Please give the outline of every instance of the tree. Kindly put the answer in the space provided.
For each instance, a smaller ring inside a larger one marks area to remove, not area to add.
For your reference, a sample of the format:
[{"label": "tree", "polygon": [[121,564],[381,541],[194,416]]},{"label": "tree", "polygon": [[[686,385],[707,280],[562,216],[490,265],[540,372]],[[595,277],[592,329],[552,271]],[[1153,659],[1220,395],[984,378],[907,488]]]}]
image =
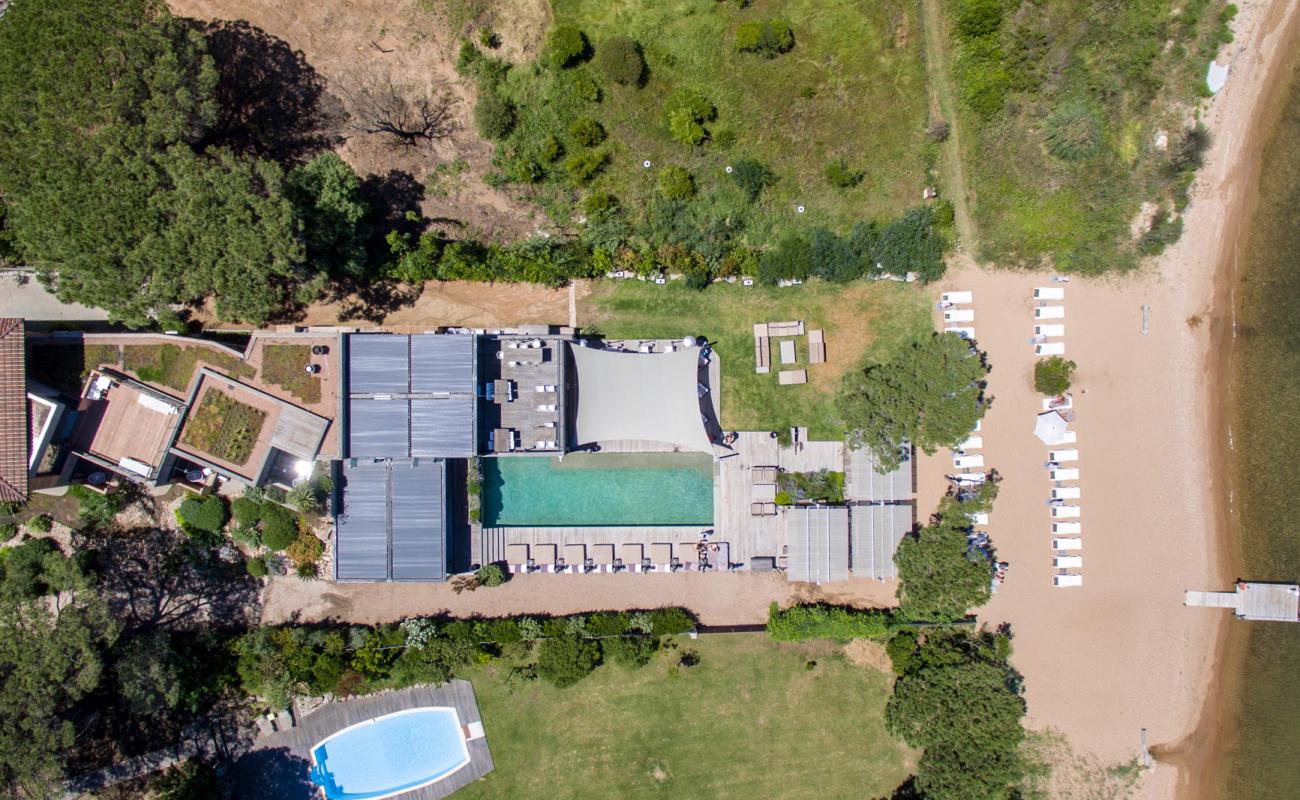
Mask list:
[{"label": "tree", "polygon": [[177,517],[185,526],[209,533],[218,533],[223,529],[228,518],[228,512],[224,499],[217,495],[189,496],[177,508]]},{"label": "tree", "polygon": [[871,265],[883,271],[898,275],[914,271],[922,281],[927,283],[936,280],[943,275],[945,268],[943,260],[943,243],[935,228],[934,210],[929,205],[911,209],[898,219],[891,222],[878,230],[873,246],[867,256]]},{"label": "tree", "polygon": [[0,591],[0,791],[11,797],[41,797],[61,794],[62,752],[73,744],[75,731],[66,715],[72,704],[98,687],[103,669],[102,651],[113,643],[118,632],[107,608],[74,558],[48,557],[45,562],[45,578],[58,596],[54,601]]},{"label": "tree", "polygon": [[664,108],[665,116],[670,132],[674,139],[685,144],[698,145],[708,138],[708,132],[703,124],[716,118],[716,107],[697,89],[681,88],[668,97]]},{"label": "tree", "polygon": [[474,110],[476,128],[483,137],[490,139],[503,139],[513,130],[516,120],[515,106],[496,90],[490,90],[480,95]]},{"label": "tree", "polygon": [[589,117],[581,117],[573,122],[569,128],[569,134],[579,145],[590,147],[600,144],[606,137],[606,132],[599,122]]},{"label": "tree", "polygon": [[263,542],[267,548],[276,551],[282,551],[295,541],[299,533],[296,522],[289,510],[275,503],[265,502],[262,506],[261,520]]},{"label": "tree", "polygon": [[909,620],[947,622],[962,619],[970,609],[983,605],[991,595],[991,567],[989,554],[971,551],[967,536],[973,524],[970,514],[973,509],[951,497],[943,499],[935,517],[930,524],[903,538],[894,555],[899,577],[897,593],[900,603],[900,613]]},{"label": "tree", "polygon": [[366,245],[372,232],[368,221],[372,208],[361,192],[361,181],[353,169],[335,153],[327,152],[316,157],[306,164],[291,169],[286,178],[286,195],[295,208],[303,226],[303,239],[308,261],[336,278],[358,279],[366,274]]},{"label": "tree", "polygon": [[216,772],[207,762],[192,757],[181,765],[170,767],[157,779],[155,797],[159,800],[208,800],[213,797],[220,796],[219,784]]},{"label": "tree", "polygon": [[914,343],[888,362],[873,365],[845,376],[837,404],[848,430],[848,440],[851,447],[870,447],[883,471],[891,470],[900,465],[907,442],[931,454],[941,447],[954,446],[965,439],[987,409],[983,395],[984,377],[989,371],[983,353],[973,350],[968,342],[955,334],[934,334]]},{"label": "tree", "polygon": [[731,178],[744,193],[751,202],[757,200],[763,189],[776,183],[776,177],[774,173],[759,161],[747,158],[741,158],[732,163]]},{"label": "tree", "polygon": [[743,23],[736,29],[735,46],[739,52],[753,52],[768,58],[773,58],[792,49],[795,43],[793,33],[788,23],[780,19],[773,18],[762,22],[754,21]]},{"label": "tree", "polygon": [[1055,397],[1062,395],[1069,390],[1073,372],[1077,367],[1076,363],[1059,356],[1053,356],[1039,361],[1035,364],[1034,383],[1036,391],[1042,394]]},{"label": "tree", "polygon": [[934,633],[907,660],[907,671],[898,678],[886,710],[886,727],[909,744],[925,751],[917,766],[916,787],[924,797],[934,800],[1001,800],[1012,797],[1024,771],[1019,749],[1025,735],[1021,722],[1026,707],[1019,693],[1019,676],[1005,661],[1005,641],[988,634]]},{"label": "tree", "polygon": [[128,702],[134,712],[141,715],[156,716],[176,709],[182,700],[182,683],[168,634],[164,631],[134,637],[124,648],[114,667],[121,696]]},{"label": "tree", "polygon": [[562,688],[577,683],[597,666],[599,658],[599,646],[594,642],[575,635],[564,635],[543,640],[539,648],[537,667],[539,676]]},{"label": "tree", "polygon": [[621,85],[640,86],[644,78],[646,65],[640,44],[630,37],[624,36],[614,36],[604,42],[596,52],[596,62],[607,77]]},{"label": "tree", "polygon": [[578,27],[568,24],[563,24],[555,27],[548,36],[544,49],[544,59],[552,66],[559,69],[571,66],[586,58],[589,54],[589,45],[586,37]]},{"label": "tree", "polygon": [[670,166],[660,171],[657,180],[659,192],[666,198],[679,200],[689,198],[695,194],[695,185],[693,177],[689,171],[679,166]]},{"label": "tree", "polygon": [[353,128],[361,132],[381,135],[393,145],[405,148],[413,148],[447,138],[456,130],[455,113],[456,99],[445,85],[438,84],[422,87],[396,84],[390,75],[365,80],[355,89],[342,89]]}]

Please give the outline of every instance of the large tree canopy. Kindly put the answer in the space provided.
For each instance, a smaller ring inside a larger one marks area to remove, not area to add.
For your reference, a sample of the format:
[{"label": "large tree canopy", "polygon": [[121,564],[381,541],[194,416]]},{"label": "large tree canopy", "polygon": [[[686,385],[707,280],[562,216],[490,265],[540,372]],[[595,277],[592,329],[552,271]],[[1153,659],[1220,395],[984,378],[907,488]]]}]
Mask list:
[{"label": "large tree canopy", "polygon": [[911,745],[925,750],[916,770],[916,787],[928,800],[1002,800],[1011,797],[1024,772],[1019,750],[1024,734],[1021,722],[1026,707],[1019,693],[1019,675],[1006,663],[1006,639],[988,634],[931,633],[908,662],[908,667],[897,681],[886,711],[887,728]]},{"label": "large tree canopy", "polygon": [[932,522],[901,541],[895,554],[895,562],[898,568],[900,612],[908,619],[947,622],[963,618],[970,609],[984,604],[990,597],[991,569],[988,555],[970,550],[968,532],[973,524],[972,513],[990,511],[997,484],[991,481],[985,483],[979,492],[966,499],[944,497]]},{"label": "large tree canopy", "polygon": [[297,211],[284,196],[283,171],[272,163],[241,158],[220,150],[198,155],[193,146],[218,117],[214,93],[217,75],[201,34],[172,18],[160,0],[31,0],[12,7],[0,28],[0,191],[8,208],[8,223],[18,252],[62,299],[99,306],[132,325],[144,325],[176,303],[196,303],[215,293],[220,316],[262,324],[304,284],[311,288]]},{"label": "large tree canopy", "polygon": [[887,363],[870,365],[864,370],[846,375],[838,401],[839,410],[845,421],[851,447],[870,447],[884,472],[896,468],[902,459],[904,446],[909,442],[930,454],[944,446],[953,446],[964,440],[984,413],[983,380],[988,370],[983,353],[974,350],[968,342],[955,334],[936,334],[913,344]]}]

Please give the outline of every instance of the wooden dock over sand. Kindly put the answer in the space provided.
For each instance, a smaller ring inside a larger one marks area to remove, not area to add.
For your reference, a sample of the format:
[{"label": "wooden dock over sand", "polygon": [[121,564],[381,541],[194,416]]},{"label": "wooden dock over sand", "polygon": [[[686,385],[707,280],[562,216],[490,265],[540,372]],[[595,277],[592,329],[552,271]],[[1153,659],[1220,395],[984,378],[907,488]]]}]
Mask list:
[{"label": "wooden dock over sand", "polygon": [[1300,586],[1293,584],[1282,584],[1258,582],[1238,581],[1233,592],[1216,592],[1186,591],[1184,605],[1189,606],[1233,609],[1238,618],[1260,621],[1282,621],[1295,622],[1300,621]]}]

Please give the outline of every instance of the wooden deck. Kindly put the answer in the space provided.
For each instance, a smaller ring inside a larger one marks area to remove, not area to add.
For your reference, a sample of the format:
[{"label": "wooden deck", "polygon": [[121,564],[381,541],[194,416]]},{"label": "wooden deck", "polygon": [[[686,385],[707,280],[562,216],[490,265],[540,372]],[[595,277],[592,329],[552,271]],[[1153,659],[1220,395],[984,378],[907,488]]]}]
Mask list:
[{"label": "wooden deck", "polygon": [[1239,618],[1256,621],[1280,621],[1295,622],[1300,621],[1300,586],[1293,584],[1280,584],[1242,581],[1232,592],[1216,592],[1186,591],[1184,602],[1186,606],[1222,608],[1231,608]]},{"label": "wooden deck", "polygon": [[[456,679],[440,687],[424,686],[370,696],[330,702],[302,717],[296,727],[265,736],[254,743],[254,751],[277,751],[287,758],[302,759],[304,771],[311,764],[311,749],[323,739],[353,724],[399,711],[424,707],[455,707],[463,727],[482,722],[472,686],[468,681]],[[438,800],[491,772],[494,765],[485,736],[467,741],[470,763],[435,784],[399,795],[400,800]],[[298,797],[296,791],[281,796]]]}]

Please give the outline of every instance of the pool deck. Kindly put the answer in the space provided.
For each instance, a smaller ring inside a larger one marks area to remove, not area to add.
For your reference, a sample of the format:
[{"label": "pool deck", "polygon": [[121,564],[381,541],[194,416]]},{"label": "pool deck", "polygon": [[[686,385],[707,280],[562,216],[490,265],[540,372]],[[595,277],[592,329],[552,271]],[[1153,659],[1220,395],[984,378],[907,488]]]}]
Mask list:
[{"label": "pool deck", "polygon": [[[374,695],[332,701],[303,716],[295,727],[268,735],[258,740],[254,746],[254,750],[284,750],[310,764],[312,748],[325,738],[354,724],[403,710],[425,707],[455,707],[462,725],[482,722],[472,685],[468,681],[455,679],[442,686],[424,686]],[[398,800],[438,800],[490,773],[495,768],[485,736],[467,741],[470,763],[432,785],[397,795]]]}]

